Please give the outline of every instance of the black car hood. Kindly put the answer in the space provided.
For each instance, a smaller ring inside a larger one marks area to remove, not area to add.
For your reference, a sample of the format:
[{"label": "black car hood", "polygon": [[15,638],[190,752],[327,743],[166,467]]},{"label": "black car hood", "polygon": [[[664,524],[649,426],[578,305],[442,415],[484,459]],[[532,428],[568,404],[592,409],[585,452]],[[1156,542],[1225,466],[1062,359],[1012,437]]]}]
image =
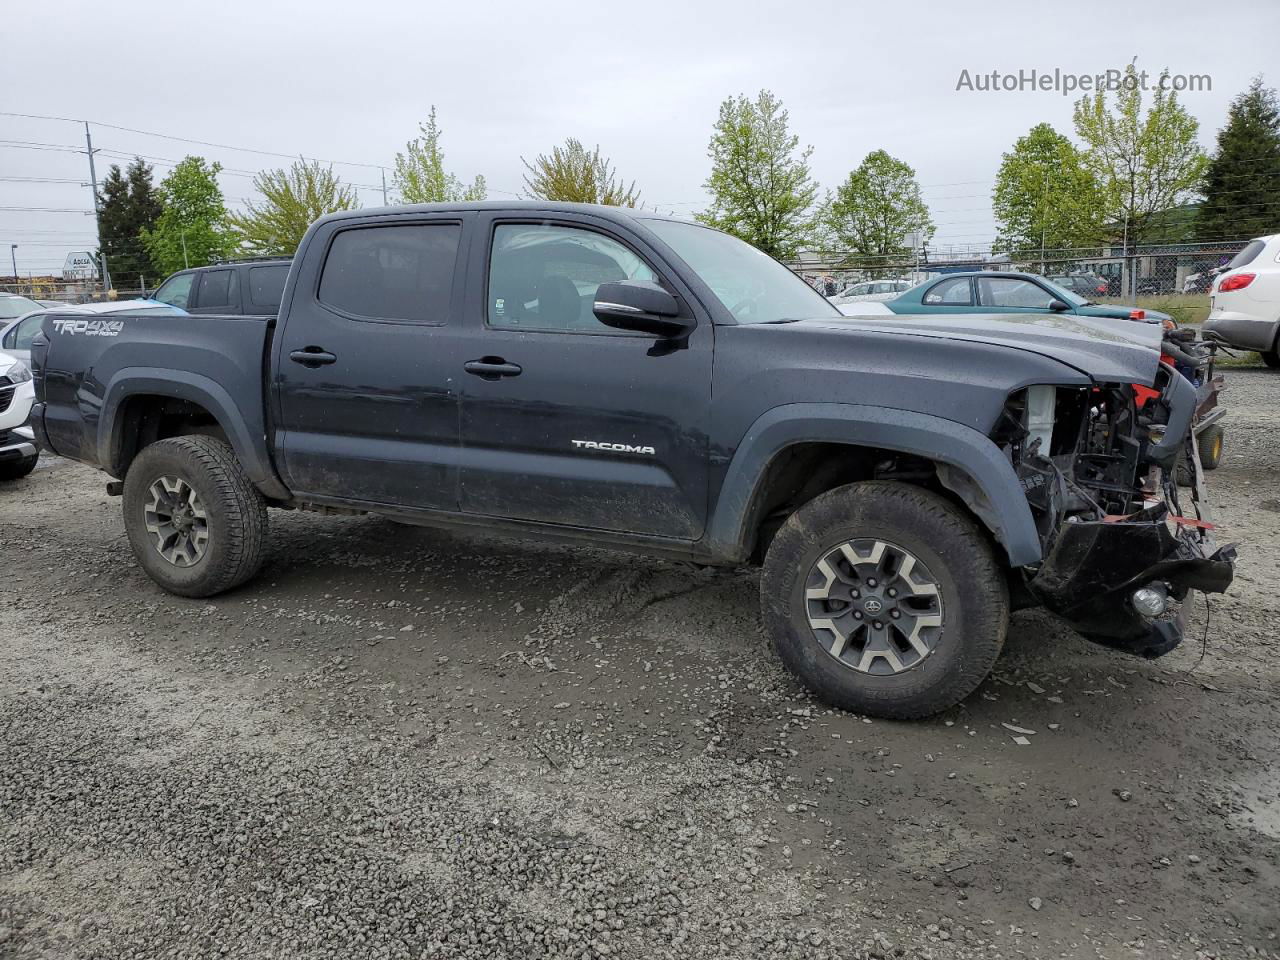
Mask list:
[{"label": "black car hood", "polygon": [[956,340],[995,345],[1031,352],[1062,362],[1100,382],[1131,382],[1153,385],[1158,369],[1163,331],[1160,324],[1138,323],[1128,320],[1067,315],[1023,314],[876,314],[863,317],[847,316],[799,321],[797,327],[833,329]]}]

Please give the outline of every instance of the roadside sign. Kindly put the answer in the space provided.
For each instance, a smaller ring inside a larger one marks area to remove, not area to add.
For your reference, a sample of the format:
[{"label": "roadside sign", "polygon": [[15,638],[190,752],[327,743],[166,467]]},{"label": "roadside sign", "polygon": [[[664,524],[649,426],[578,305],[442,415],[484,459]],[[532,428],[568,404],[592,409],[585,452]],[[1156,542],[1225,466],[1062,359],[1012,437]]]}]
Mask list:
[{"label": "roadside sign", "polygon": [[98,263],[93,254],[88,252],[74,252],[68,254],[64,265],[62,274],[64,280],[92,280],[98,278]]}]

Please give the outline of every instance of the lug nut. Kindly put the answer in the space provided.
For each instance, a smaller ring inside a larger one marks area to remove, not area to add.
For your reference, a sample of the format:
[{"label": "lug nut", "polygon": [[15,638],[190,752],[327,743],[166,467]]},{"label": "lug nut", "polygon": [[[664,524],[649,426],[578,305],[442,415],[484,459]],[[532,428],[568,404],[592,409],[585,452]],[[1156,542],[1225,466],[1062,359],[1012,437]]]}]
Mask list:
[{"label": "lug nut", "polygon": [[883,624],[878,620],[873,622],[873,627],[878,630],[882,628]]},{"label": "lug nut", "polygon": [[873,588],[877,585],[877,581],[873,578],[869,578],[867,582],[868,586]]},{"label": "lug nut", "polygon": [[863,618],[863,614],[859,611],[855,611],[854,614],[855,619],[861,620]]},{"label": "lug nut", "polygon": [[892,598],[897,596],[897,592],[895,588],[891,588],[887,591],[887,595]]},{"label": "lug nut", "polygon": [[896,610],[892,610],[890,614],[891,618],[896,619],[900,618],[900,612]]}]

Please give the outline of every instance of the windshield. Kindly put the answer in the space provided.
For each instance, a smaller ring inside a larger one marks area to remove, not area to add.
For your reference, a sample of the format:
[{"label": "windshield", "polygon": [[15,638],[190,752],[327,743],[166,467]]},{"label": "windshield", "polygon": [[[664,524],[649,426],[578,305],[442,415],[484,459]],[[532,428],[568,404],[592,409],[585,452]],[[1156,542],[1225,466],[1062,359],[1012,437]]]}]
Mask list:
[{"label": "windshield", "polygon": [[646,225],[675,251],[703,280],[738,323],[749,324],[841,315],[829,302],[784,265],[741,240],[710,228],[686,222],[646,219]]},{"label": "windshield", "polygon": [[1074,306],[1081,306],[1090,302],[1085,298],[1066,288],[1046,278],[1042,278],[1041,283],[1056,297]]},{"label": "windshield", "polygon": [[42,309],[39,303],[21,296],[0,297],[0,319],[12,319],[33,311]]}]

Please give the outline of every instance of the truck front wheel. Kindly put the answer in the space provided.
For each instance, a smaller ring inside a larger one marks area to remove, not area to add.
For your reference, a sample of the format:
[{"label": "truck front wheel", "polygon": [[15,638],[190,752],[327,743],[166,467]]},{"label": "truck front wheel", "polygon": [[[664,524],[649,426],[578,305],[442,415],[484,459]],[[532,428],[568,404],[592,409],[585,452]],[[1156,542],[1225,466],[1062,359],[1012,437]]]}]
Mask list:
[{"label": "truck front wheel", "polygon": [[267,532],[266,504],[225,442],[211,436],[184,436],[156,442],[142,450],[130,465],[124,481],[123,506],[126,531],[135,556],[148,575],[167,591],[187,597],[206,597],[231,589],[252,577],[263,563]]},{"label": "truck front wheel", "polygon": [[761,583],[762,619],[783,662],[801,681],[831,705],[860,713],[899,719],[921,718],[953,706],[973,691],[989,673],[1002,647],[1008,626],[1009,602],[1006,581],[987,538],[973,521],[936,493],[902,483],[876,481],[851,484],[826,492],[801,507],[782,525],[767,552]]}]

